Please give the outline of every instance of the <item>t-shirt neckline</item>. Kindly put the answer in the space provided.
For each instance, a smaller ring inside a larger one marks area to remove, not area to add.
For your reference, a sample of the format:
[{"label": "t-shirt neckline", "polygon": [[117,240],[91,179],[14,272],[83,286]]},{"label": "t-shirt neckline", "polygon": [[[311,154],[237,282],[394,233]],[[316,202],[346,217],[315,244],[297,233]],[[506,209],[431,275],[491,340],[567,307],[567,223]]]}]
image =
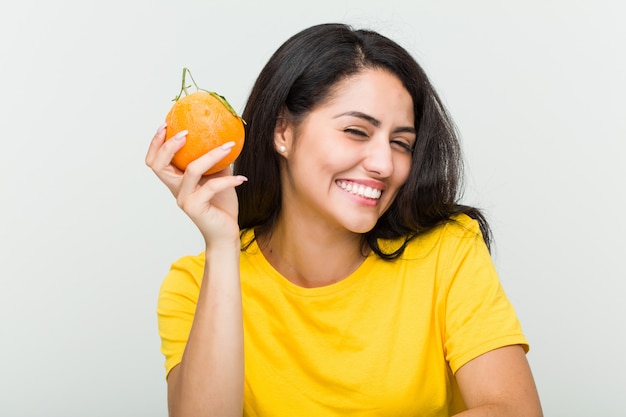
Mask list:
[{"label": "t-shirt neckline", "polygon": [[351,273],[341,280],[334,283],[319,287],[303,287],[293,283],[274,268],[264,255],[255,238],[245,252],[249,255],[257,258],[258,266],[264,274],[271,278],[275,283],[287,291],[300,296],[311,297],[322,296],[336,293],[351,287],[356,283],[364,279],[371,268],[372,264],[376,261],[377,257],[373,252],[366,256],[362,263]]}]

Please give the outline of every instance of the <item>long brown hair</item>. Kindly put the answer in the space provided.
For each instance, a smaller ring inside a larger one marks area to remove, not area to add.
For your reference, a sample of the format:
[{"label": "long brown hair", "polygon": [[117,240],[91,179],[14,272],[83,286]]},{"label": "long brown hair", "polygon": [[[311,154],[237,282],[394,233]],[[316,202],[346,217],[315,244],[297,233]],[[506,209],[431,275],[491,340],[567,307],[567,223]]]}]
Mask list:
[{"label": "long brown hair", "polygon": [[[282,110],[286,109],[295,120],[301,120],[316,106],[323,102],[338,82],[367,68],[385,69],[398,77],[412,97],[417,135],[409,177],[398,193],[395,200],[371,231],[364,234],[363,239],[375,253],[386,259],[392,259],[400,255],[410,240],[463,212],[478,221],[485,241],[489,247],[492,233],[483,214],[476,208],[459,204],[462,173],[462,160],[457,131],[441,100],[421,67],[405,49],[381,34],[368,30],[355,30],[345,24],[321,24],[306,29],[289,38],[271,57],[261,72],[252,89],[242,116],[246,122],[246,141],[242,151],[234,166],[236,174],[244,175],[252,180],[237,187],[239,202],[239,225],[242,230],[252,228],[259,234],[271,232],[281,209],[282,202],[279,159],[273,141],[275,125]],[[377,241],[381,239],[404,238],[404,244],[390,253],[384,252]]]}]

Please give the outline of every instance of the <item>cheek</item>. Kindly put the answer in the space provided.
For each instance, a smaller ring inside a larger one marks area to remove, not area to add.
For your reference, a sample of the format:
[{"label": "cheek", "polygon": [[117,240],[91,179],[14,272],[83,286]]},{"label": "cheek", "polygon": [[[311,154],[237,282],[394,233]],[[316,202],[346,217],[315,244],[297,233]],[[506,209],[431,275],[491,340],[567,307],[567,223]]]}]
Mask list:
[{"label": "cheek", "polygon": [[392,183],[392,187],[387,194],[387,199],[386,203],[385,210],[391,205],[396,198],[399,190],[406,182],[408,178],[410,173],[411,163],[411,157],[407,158],[399,158],[395,161],[393,177]]},{"label": "cheek", "polygon": [[407,180],[409,176],[411,169],[412,156],[407,155],[397,159],[394,168],[394,183],[396,183],[398,187],[402,186]]}]

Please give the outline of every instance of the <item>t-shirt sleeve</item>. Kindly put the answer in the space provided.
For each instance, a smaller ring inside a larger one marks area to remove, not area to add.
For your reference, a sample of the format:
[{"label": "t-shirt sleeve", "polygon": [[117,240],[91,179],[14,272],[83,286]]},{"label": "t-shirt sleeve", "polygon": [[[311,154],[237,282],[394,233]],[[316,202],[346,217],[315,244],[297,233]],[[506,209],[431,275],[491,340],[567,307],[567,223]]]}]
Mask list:
[{"label": "t-shirt sleeve", "polygon": [[184,257],[173,263],[168,273],[162,282],[159,293],[157,307],[158,328],[161,341],[161,351],[165,358],[166,377],[174,366],[181,362],[193,321],[201,283],[204,266],[204,259],[199,256]]},{"label": "t-shirt sleeve", "polygon": [[476,222],[468,218],[455,225],[449,227],[443,244],[450,255],[448,264],[444,270],[446,285],[443,286],[445,334],[444,348],[447,360],[454,374],[462,366],[471,360],[487,352],[500,347],[519,344],[528,352],[529,347],[514,308],[507,297],[500,282],[491,257]]}]

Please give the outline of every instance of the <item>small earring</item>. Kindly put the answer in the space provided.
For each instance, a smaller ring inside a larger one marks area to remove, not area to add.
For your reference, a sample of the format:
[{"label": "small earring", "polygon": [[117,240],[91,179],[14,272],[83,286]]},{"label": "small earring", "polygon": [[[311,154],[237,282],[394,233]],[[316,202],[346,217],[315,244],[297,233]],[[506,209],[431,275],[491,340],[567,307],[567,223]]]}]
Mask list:
[{"label": "small earring", "polygon": [[278,150],[280,151],[278,152],[284,153],[286,151],[286,147],[284,145],[280,145],[282,146],[279,146]]}]

